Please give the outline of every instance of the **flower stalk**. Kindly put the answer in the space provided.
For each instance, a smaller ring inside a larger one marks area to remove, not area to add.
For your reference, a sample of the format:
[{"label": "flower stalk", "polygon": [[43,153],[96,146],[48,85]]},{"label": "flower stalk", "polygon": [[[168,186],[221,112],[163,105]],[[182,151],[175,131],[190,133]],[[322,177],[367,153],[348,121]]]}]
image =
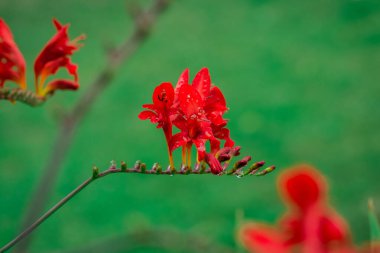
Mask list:
[{"label": "flower stalk", "polygon": [[49,96],[47,96],[43,97],[32,91],[19,88],[12,89],[10,88],[1,88],[0,91],[0,100],[4,100],[17,101],[27,104],[33,107],[41,105],[45,102]]},{"label": "flower stalk", "polygon": [[[203,167],[202,163],[201,169],[195,168],[191,168],[190,166],[186,166],[180,170],[176,170],[169,165],[166,170],[162,170],[161,166],[157,163],[153,164],[152,168],[147,170],[146,164],[140,161],[136,161],[134,167],[128,169],[125,162],[121,162],[120,168],[117,168],[113,160],[110,167],[106,170],[102,172],[99,172],[99,168],[93,165],[92,172],[92,176],[86,180],[62,199],[28,227],[16,237],[1,248],[0,249],[0,253],[7,251],[30,234],[52,215],[56,212],[70,200],[76,195],[89,185],[96,180],[107,176],[112,174],[123,173],[137,173],[141,174],[164,175],[171,175],[176,174],[180,175],[201,174],[208,174],[212,173],[211,169]],[[234,175],[232,174],[225,174],[228,175]],[[248,174],[252,176],[252,173]],[[238,175],[239,177],[242,175]],[[273,166],[269,167],[272,168]]]}]

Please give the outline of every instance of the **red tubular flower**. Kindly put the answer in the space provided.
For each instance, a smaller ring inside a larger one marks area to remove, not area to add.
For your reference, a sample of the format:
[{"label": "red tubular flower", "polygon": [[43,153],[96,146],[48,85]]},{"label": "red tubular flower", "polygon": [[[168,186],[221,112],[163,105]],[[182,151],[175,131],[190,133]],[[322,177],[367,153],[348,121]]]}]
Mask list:
[{"label": "red tubular flower", "polygon": [[170,148],[170,144],[172,137],[172,123],[170,119],[170,113],[171,109],[174,99],[174,90],[171,83],[163,83],[158,86],[154,90],[152,98],[153,104],[144,104],[143,108],[149,109],[141,112],[138,116],[141,120],[149,119],[152,123],[157,124],[157,128],[163,128],[168,147],[169,157],[170,164],[173,169],[174,165],[172,155],[172,149]]},{"label": "red tubular flower", "polygon": [[[77,71],[77,65],[73,64],[70,59],[70,56],[81,46],[77,41],[83,40],[84,36],[82,35],[71,41],[69,40],[68,31],[69,25],[61,25],[55,18],[53,22],[57,30],[57,32],[45,46],[37,57],[34,64],[35,82],[36,91],[38,95],[43,96],[53,92],[58,89],[65,90],[75,90],[79,87]],[[57,79],[45,85],[46,80],[50,75],[54,75],[61,68],[66,68],[69,74],[73,76],[75,80]]]},{"label": "red tubular flower", "polygon": [[291,252],[296,249],[306,253],[325,253],[332,252],[351,253],[355,252],[352,246],[349,231],[344,221],[333,209],[328,206],[326,195],[327,195],[327,186],[321,174],[316,170],[308,166],[303,165],[287,171],[280,177],[279,184],[279,190],[283,197],[289,208],[288,212],[280,221],[276,227],[261,230],[262,226],[261,224],[243,226],[240,231],[240,237],[244,245],[250,250],[257,253],[264,252],[271,252],[271,249],[278,249],[274,252]]},{"label": "red tubular flower", "polygon": [[[70,41],[67,33],[69,25],[62,26],[58,21],[54,19],[53,22],[57,30],[56,34],[45,46],[37,57],[34,66],[36,94],[43,97],[52,92],[58,89],[65,90],[63,89],[75,90],[79,87],[77,71],[77,66],[71,62],[70,57],[79,47],[78,41],[84,39],[84,35],[80,36],[72,41]],[[10,80],[16,82],[22,89],[26,88],[25,70],[26,68],[25,62],[23,56],[15,43],[11,31],[4,21],[0,18],[0,88],[3,88],[5,80]],[[55,75],[60,68],[66,68],[69,74],[73,76],[75,80],[57,79],[52,81],[45,85],[46,79],[51,75]]]},{"label": "red tubular flower", "polygon": [[0,18],[0,88],[3,88],[5,81],[8,80],[12,81],[18,84],[22,89],[26,89],[25,70],[25,61],[14,40],[11,31],[3,19]]},{"label": "red tubular flower", "polygon": [[207,140],[211,142],[211,153],[214,155],[220,148],[220,139],[225,141],[225,147],[231,147],[235,145],[230,136],[229,130],[225,128],[227,121],[222,116],[228,109],[223,95],[219,88],[211,84],[211,79],[207,68],[202,68],[196,75],[191,85],[187,84],[189,79],[187,70],[182,74],[176,88],[176,104],[180,111],[179,116],[174,123],[181,131],[175,138],[176,143],[173,144],[173,149],[182,146],[188,148],[194,142],[198,152],[198,161],[205,159],[205,144]]},{"label": "red tubular flower", "polygon": [[[203,68],[195,76],[191,85],[189,82],[189,71],[187,69],[181,74],[174,90],[170,83],[167,83],[167,88],[173,96],[165,106],[165,110],[157,109],[157,104],[149,105],[144,105],[144,107],[151,110],[140,113],[139,119],[150,119],[152,123],[159,123],[158,127],[168,125],[167,130],[164,130],[169,146],[169,157],[177,147],[182,147],[182,161],[185,166],[191,167],[191,151],[193,143],[197,150],[197,162],[206,161],[212,168],[212,172],[219,175],[222,166],[215,163],[219,161],[214,157],[220,148],[220,140],[225,140],[224,147],[233,147],[235,143],[231,140],[229,130],[225,127],[227,122],[222,116],[227,110],[225,99],[221,91],[217,87],[212,85],[210,76],[207,68]],[[207,155],[205,145],[208,140],[211,144],[211,154],[214,158]],[[172,124],[178,128],[180,132],[172,136]],[[158,86],[154,93],[159,93]]]},{"label": "red tubular flower", "polygon": [[172,123],[182,131],[173,136],[171,148],[173,150],[181,146],[185,148],[187,153],[187,159],[183,157],[184,163],[190,166],[191,147],[193,143],[196,147],[198,152],[198,156],[203,156],[205,149],[205,142],[213,137],[210,123],[206,118],[202,108],[204,103],[202,98],[198,91],[189,85],[182,85],[178,94],[179,108],[179,112]]}]

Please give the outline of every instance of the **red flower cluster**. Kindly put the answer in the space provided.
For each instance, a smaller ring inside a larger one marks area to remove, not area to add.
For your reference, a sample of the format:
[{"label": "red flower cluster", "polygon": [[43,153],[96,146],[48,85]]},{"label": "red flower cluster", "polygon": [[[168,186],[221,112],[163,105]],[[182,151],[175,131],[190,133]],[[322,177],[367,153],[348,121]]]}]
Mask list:
[{"label": "red flower cluster", "polygon": [[288,170],[280,177],[279,184],[279,190],[288,206],[288,211],[275,227],[259,223],[249,223],[241,227],[239,235],[242,242],[251,252],[260,253],[272,252],[283,253],[293,252],[316,253],[340,253],[369,252],[365,248],[358,250],[352,245],[349,229],[342,218],[328,205],[327,196],[327,186],[322,175],[316,170],[308,166],[303,165],[293,169]]},{"label": "red flower cluster", "polygon": [[[193,143],[197,150],[197,163],[204,161],[208,163],[213,173],[218,174],[223,171],[216,157],[218,151],[220,150],[221,140],[225,140],[224,147],[233,147],[234,143],[230,137],[230,133],[226,126],[228,121],[223,118],[223,114],[228,110],[225,99],[219,88],[211,83],[211,79],[207,68],[202,68],[196,75],[192,83],[189,82],[189,72],[187,68],[181,75],[175,87],[170,83],[165,82],[156,87],[153,93],[153,104],[144,104],[143,107],[147,109],[139,114],[139,118],[143,120],[150,119],[151,122],[157,124],[157,127],[163,129],[167,143],[169,155],[170,166],[174,168],[172,152],[179,147],[182,147],[182,159],[185,166],[191,167],[191,151]],[[212,150],[207,154],[205,146],[208,140]],[[173,135],[173,125],[181,131]]]},{"label": "red flower cluster", "polygon": [[[71,62],[70,57],[79,47],[78,41],[83,40],[84,36],[82,35],[70,42],[67,32],[68,32],[69,25],[62,25],[55,19],[52,20],[57,30],[57,32],[45,46],[37,57],[34,64],[35,82],[36,94],[43,97],[59,89],[62,90],[75,90],[79,87],[77,71],[77,66]],[[5,22],[0,18],[0,88],[4,87],[4,84],[6,80],[12,81],[18,84],[22,89],[26,89],[26,78],[25,73],[26,66],[25,61],[14,40],[11,31]],[[75,80],[57,79],[45,84],[48,77],[57,73],[60,68],[66,68],[69,74],[73,76]]]}]

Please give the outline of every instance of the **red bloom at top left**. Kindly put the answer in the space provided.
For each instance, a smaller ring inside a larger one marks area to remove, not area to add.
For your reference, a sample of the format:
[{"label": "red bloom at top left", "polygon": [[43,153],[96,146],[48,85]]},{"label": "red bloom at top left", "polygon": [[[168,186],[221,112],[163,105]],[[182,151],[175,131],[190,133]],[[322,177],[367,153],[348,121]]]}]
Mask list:
[{"label": "red bloom at top left", "polygon": [[[82,45],[77,42],[84,39],[84,34],[71,41],[70,40],[68,34],[69,25],[61,25],[56,19],[52,19],[57,31],[56,34],[52,37],[41,51],[37,57],[34,64],[35,82],[36,91],[37,95],[44,97],[58,89],[65,90],[75,90],[79,88],[77,69],[77,65],[73,64],[70,58],[73,53]],[[13,81],[23,89],[27,88],[25,74],[26,65],[24,58],[13,39],[13,36],[7,24],[0,18],[0,88],[4,87],[5,80]],[[65,68],[69,75],[73,76],[73,80],[65,79],[54,79],[46,84],[46,79],[50,76],[56,74],[60,68]]]},{"label": "red bloom at top left", "polygon": [[22,89],[26,89],[25,74],[25,61],[23,56],[14,41],[13,36],[9,28],[5,22],[0,18],[0,88],[3,88],[5,81],[8,80],[13,81],[19,85]]}]

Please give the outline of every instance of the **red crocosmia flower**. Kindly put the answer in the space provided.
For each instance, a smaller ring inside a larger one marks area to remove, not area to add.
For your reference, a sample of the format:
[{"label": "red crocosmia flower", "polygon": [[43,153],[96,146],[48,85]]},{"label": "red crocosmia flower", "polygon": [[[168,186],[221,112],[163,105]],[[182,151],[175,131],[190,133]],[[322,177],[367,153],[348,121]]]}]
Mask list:
[{"label": "red crocosmia flower", "polygon": [[173,150],[181,146],[184,147],[183,154],[185,156],[186,151],[187,159],[183,157],[184,163],[190,166],[191,148],[193,143],[196,147],[198,152],[198,156],[203,157],[205,150],[205,145],[206,141],[211,139],[213,136],[210,122],[206,117],[203,109],[204,101],[198,91],[190,85],[183,85],[180,89],[178,94],[179,108],[179,112],[172,123],[182,131],[174,135],[171,144],[171,149]]},{"label": "red crocosmia flower", "polygon": [[[64,89],[75,90],[79,88],[77,70],[77,66],[71,62],[70,57],[81,45],[77,42],[84,39],[84,34],[71,41],[69,40],[68,31],[69,25],[61,25],[55,18],[53,22],[57,30],[57,32],[45,46],[37,57],[34,64],[35,80],[36,91],[38,95],[43,96],[53,92],[58,89]],[[59,79],[51,82],[45,85],[46,80],[50,75],[54,75],[61,68],[66,68],[69,74],[73,76],[74,80]]]},{"label": "red crocosmia flower", "polygon": [[174,100],[174,90],[171,83],[165,83],[161,84],[155,88],[152,98],[153,104],[144,104],[143,108],[149,109],[141,112],[138,116],[141,120],[149,119],[152,123],[157,124],[157,128],[162,128],[164,132],[166,139],[168,147],[169,155],[169,159],[171,167],[174,168],[174,165],[172,155],[172,150],[169,145],[172,138],[172,123],[170,119],[171,108]]},{"label": "red crocosmia flower", "polygon": [[26,89],[25,70],[25,61],[14,40],[11,31],[3,19],[0,18],[0,88],[3,88],[6,80],[12,81],[18,84],[22,89]]},{"label": "red crocosmia flower", "polygon": [[352,245],[349,230],[343,219],[328,205],[327,198],[327,186],[323,177],[318,171],[309,166],[303,165],[286,171],[280,178],[279,183],[279,190],[288,207],[288,211],[276,226],[270,227],[258,223],[244,225],[240,231],[240,237],[242,242],[250,251],[258,253],[263,252],[294,252],[317,253],[353,253],[355,251]]},{"label": "red crocosmia flower", "polygon": [[[67,33],[69,25],[62,26],[58,21],[54,19],[53,22],[57,30],[56,34],[45,46],[37,57],[34,64],[35,80],[36,94],[42,97],[59,89],[63,90],[64,89],[76,90],[79,86],[78,81],[77,66],[71,62],[70,57],[79,47],[78,41],[84,39],[84,35],[80,36],[72,41],[70,41]],[[16,82],[22,89],[26,88],[25,70],[26,66],[24,59],[13,39],[12,33],[4,21],[0,18],[0,88],[3,88],[5,80],[10,80]],[[45,85],[46,80],[50,75],[54,75],[61,68],[66,68],[69,74],[73,76],[75,80],[57,79],[52,81]]]},{"label": "red crocosmia flower", "polygon": [[[173,123],[182,130],[174,140],[173,149],[181,145],[186,149],[191,148],[191,143],[194,143],[198,152],[198,162],[205,158],[204,148],[207,140],[211,142],[211,153],[214,154],[220,149],[220,140],[225,140],[225,147],[231,147],[235,145],[230,136],[229,130],[226,128],[227,120],[223,119],[223,114],[228,110],[225,99],[219,88],[211,84],[211,79],[207,68],[202,68],[196,75],[191,85],[189,83],[189,74],[187,68],[182,74],[177,84],[175,92],[176,98],[174,103],[180,111],[179,115]],[[188,149],[186,153],[190,153]]]},{"label": "red crocosmia flower", "polygon": [[[189,82],[189,70],[187,69],[181,74],[174,90],[170,83],[163,84],[154,91],[153,101],[160,94],[161,90],[165,90],[165,94],[170,92],[170,100],[163,106],[157,106],[161,103],[156,102],[152,105],[145,105],[142,107],[150,109],[139,114],[139,119],[150,119],[152,123],[158,123],[158,127],[163,127],[169,146],[169,157],[172,153],[177,148],[182,147],[182,161],[184,166],[191,167],[191,151],[193,143],[197,150],[197,162],[206,161],[212,169],[213,173],[218,174],[222,171],[222,167],[216,158],[216,154],[220,147],[220,139],[225,141],[224,147],[233,147],[234,143],[230,137],[230,133],[226,126],[227,120],[223,119],[223,114],[228,110],[225,99],[221,91],[215,86],[211,84],[211,79],[207,68],[202,68],[196,75],[192,83]],[[208,140],[211,144],[211,153],[207,155],[205,146]],[[172,135],[172,125],[176,126],[181,132]]]}]

